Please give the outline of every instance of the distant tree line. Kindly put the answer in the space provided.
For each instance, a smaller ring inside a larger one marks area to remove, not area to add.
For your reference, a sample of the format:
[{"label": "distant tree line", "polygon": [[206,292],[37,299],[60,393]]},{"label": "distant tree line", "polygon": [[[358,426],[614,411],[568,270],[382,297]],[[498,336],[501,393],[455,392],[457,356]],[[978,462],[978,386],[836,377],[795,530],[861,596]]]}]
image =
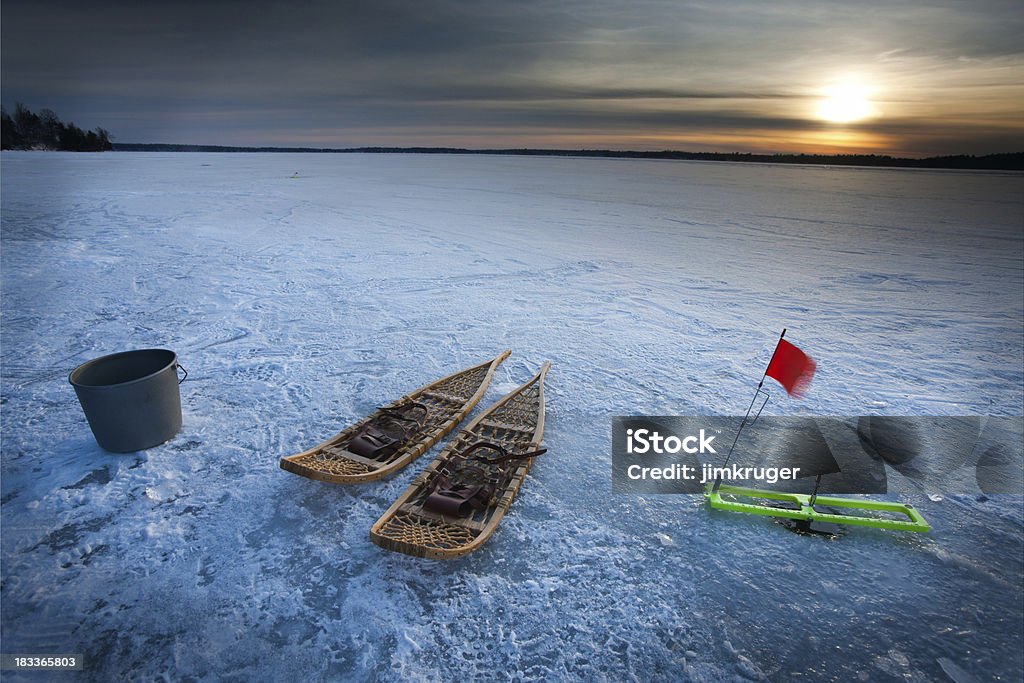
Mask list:
[{"label": "distant tree line", "polygon": [[844,154],[834,155],[799,154],[769,154],[660,151],[576,150],[540,149],[469,149],[445,147],[372,147],[352,148],[244,147],[147,143],[117,143],[114,149],[118,151],[215,152],[263,152],[413,154],[451,154],[474,155],[479,154],[535,156],[597,157],[760,163],[884,167],[1023,171],[1024,167],[1024,152],[1016,152],[976,156],[972,155],[938,156],[920,159],[895,157],[883,155]]},{"label": "distant tree line", "polygon": [[64,124],[54,111],[43,108],[37,115],[22,104],[17,102],[13,116],[9,115],[6,110],[0,107],[0,147],[4,150],[51,150],[91,152],[113,150],[109,132],[99,127],[90,131],[85,131],[71,123]]}]

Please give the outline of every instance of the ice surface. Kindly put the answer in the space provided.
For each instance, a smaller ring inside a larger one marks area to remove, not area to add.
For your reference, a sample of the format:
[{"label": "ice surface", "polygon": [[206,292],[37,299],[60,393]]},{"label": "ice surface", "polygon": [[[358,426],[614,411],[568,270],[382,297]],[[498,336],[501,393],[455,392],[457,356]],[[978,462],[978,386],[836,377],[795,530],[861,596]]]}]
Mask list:
[{"label": "ice surface", "polygon": [[[983,680],[1021,680],[1024,511],[1019,497],[947,496],[937,502],[905,480],[898,497],[919,507],[935,529],[924,536],[858,529],[833,542],[793,535],[768,520],[711,512],[699,497],[611,495],[610,417],[619,414],[734,414],[743,412],[781,327],[819,363],[806,400],[772,399],[768,414],[1021,414],[1024,388],[1024,179],[1020,175],[590,159],[380,155],[3,153],[2,160],[2,650],[9,653],[85,653],[87,679],[302,680],[723,680],[934,681],[954,673]],[[423,459],[389,481],[347,488],[315,482],[279,470],[278,459],[307,448],[373,408],[437,377],[493,356],[512,347],[477,412],[550,360],[546,447],[496,536],[475,555],[445,564],[389,553],[369,543],[368,528],[428,461]],[[143,453],[112,456],[95,445],[66,376],[75,365],[108,352],[153,346],[175,349],[190,374],[182,389],[184,428],[171,442]]]}]

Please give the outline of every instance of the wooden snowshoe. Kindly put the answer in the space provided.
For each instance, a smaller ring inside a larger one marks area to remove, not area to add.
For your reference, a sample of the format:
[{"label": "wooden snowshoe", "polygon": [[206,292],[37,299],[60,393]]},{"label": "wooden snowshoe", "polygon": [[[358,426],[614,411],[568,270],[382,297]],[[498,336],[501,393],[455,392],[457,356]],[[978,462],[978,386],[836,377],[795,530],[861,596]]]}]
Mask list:
[{"label": "wooden snowshoe", "polygon": [[506,351],[493,359],[433,382],[381,408],[363,420],[347,428],[328,440],[304,452],[280,459],[280,468],[309,478],[334,483],[356,483],[376,480],[395,473],[428,450],[455,427],[482,398],[498,365],[510,355],[511,351]]},{"label": "wooden snowshoe", "polygon": [[438,559],[462,556],[478,548],[493,534],[527,475],[534,457],[545,451],[539,448],[543,436],[545,411],[544,380],[550,364],[546,362],[536,376],[500,400],[461,431],[372,527],[370,534],[373,542],[384,548],[416,556]]}]

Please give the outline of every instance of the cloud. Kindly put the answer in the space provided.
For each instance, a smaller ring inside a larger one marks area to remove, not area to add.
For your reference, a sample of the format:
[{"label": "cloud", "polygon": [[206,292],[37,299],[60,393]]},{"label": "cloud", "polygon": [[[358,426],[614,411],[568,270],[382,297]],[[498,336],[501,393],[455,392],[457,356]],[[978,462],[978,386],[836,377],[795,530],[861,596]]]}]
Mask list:
[{"label": "cloud", "polygon": [[666,133],[816,130],[810,102],[829,80],[857,77],[878,85],[890,99],[888,115],[904,118],[913,107],[894,96],[929,103],[933,119],[957,99],[935,100],[951,83],[984,82],[988,110],[973,112],[978,122],[990,111],[1021,106],[1007,88],[1022,81],[1024,12],[1019,4],[992,0],[972,3],[804,2],[634,2],[529,0],[513,3],[495,1],[355,2],[76,2],[44,0],[37,2],[5,2],[1,8],[3,102],[53,108],[64,117],[109,127],[120,140],[211,141],[209,137],[229,133],[215,123],[232,111],[248,145],[304,128],[338,131],[337,144],[359,144],[357,130],[391,131],[395,138],[423,135],[439,125],[540,132],[563,128],[567,139],[606,127],[643,137],[653,128]]}]

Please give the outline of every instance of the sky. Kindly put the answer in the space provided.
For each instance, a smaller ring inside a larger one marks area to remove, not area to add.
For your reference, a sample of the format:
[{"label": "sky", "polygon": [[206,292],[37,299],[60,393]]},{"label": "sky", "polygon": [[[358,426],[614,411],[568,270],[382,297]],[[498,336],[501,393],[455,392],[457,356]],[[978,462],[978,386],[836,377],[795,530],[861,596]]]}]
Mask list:
[{"label": "sky", "polygon": [[928,1],[631,1],[480,0],[241,2],[4,0],[0,8],[0,98],[9,113],[17,101],[34,110],[48,108],[83,128],[105,127],[116,142],[332,147],[385,146],[523,147],[785,153],[871,153],[913,157],[1024,151],[1024,3],[1019,0]]}]

